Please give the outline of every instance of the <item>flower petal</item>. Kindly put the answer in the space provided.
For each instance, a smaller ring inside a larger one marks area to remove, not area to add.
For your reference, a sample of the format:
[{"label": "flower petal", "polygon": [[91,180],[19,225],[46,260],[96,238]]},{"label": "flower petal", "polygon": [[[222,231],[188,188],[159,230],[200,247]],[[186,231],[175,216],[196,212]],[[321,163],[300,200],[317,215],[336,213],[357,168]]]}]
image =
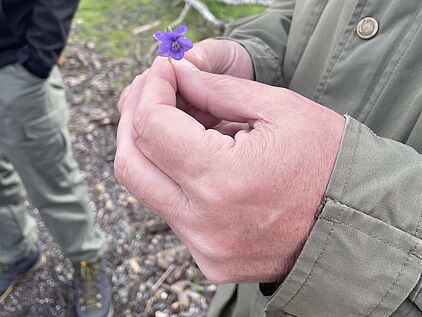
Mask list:
[{"label": "flower petal", "polygon": [[183,57],[185,52],[182,48],[181,50],[175,51],[171,51],[170,53],[170,57],[171,57],[176,60],[181,60]]},{"label": "flower petal", "polygon": [[180,25],[176,30],[171,33],[173,33],[179,37],[184,36],[184,34],[188,31],[188,27],[187,27],[184,25]]},{"label": "flower petal", "polygon": [[190,39],[189,39],[185,37],[181,37],[176,40],[176,41],[182,50],[187,51],[193,47],[193,44]]},{"label": "flower petal", "polygon": [[171,32],[167,32],[159,31],[157,33],[156,31],[153,35],[154,38],[159,41],[167,41],[171,40],[173,36],[172,36]]},{"label": "flower petal", "polygon": [[172,51],[171,48],[171,42],[167,41],[163,41],[165,42],[161,42],[159,47],[156,53],[157,56],[161,56],[166,57],[171,56]]}]

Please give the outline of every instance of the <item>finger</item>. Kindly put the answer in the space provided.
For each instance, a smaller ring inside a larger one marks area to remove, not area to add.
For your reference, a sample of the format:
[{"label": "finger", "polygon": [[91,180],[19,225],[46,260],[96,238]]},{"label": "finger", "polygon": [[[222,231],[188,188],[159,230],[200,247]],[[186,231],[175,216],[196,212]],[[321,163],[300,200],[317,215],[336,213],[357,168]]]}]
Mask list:
[{"label": "finger", "polygon": [[122,108],[128,95],[131,88],[131,84],[130,84],[124,88],[120,96],[118,103],[118,108],[119,112],[122,112]]},{"label": "finger", "polygon": [[142,90],[145,81],[138,77],[132,84],[132,88],[126,96],[126,103],[123,108],[122,114],[117,133],[117,149],[115,161],[115,166],[116,176],[123,185],[139,199],[142,204],[154,211],[161,217],[168,222],[174,222],[178,215],[177,213],[169,214],[167,210],[176,210],[178,206],[186,204],[186,198],[178,185],[144,156],[135,145],[132,133],[132,121]]},{"label": "finger", "polygon": [[[122,112],[122,108],[125,104],[126,99],[130,93],[134,82],[136,81],[140,82],[137,84],[143,86],[143,82],[148,73],[149,69],[148,69],[140,75],[136,76],[132,83],[126,87],[124,89],[122,92],[118,102],[118,108],[119,112]],[[140,89],[139,92],[140,94]]]},{"label": "finger", "polygon": [[176,98],[177,102],[177,107],[194,118],[199,122],[207,129],[208,129],[215,126],[221,122],[221,119],[217,118],[210,114],[206,112],[202,111],[186,102],[180,95],[181,94],[177,94]]},{"label": "finger", "polygon": [[144,104],[157,105],[167,105],[176,106],[176,97],[177,87],[176,78],[172,66],[173,61],[169,62],[167,58],[157,57],[154,61],[145,79],[146,81],[143,91],[141,100],[148,101]]},{"label": "finger", "polygon": [[201,70],[212,73],[222,74],[226,70],[227,58],[227,49],[222,49],[221,45],[216,45],[218,40],[205,40],[194,44],[193,48],[185,54],[185,58]]},{"label": "finger", "polygon": [[[205,40],[194,44],[193,48],[185,54],[185,58],[201,70],[206,72],[218,74],[225,74],[240,78],[253,79],[253,70],[251,65],[250,58],[247,52],[241,52],[241,50],[246,50],[239,44],[230,40],[223,40],[207,39]],[[238,65],[244,65],[241,67]]]},{"label": "finger", "polygon": [[172,65],[167,60],[157,59],[153,64],[145,82],[140,104],[135,116],[134,127],[138,135],[136,143],[138,147],[152,162],[184,188],[188,185],[193,176],[199,176],[213,164],[213,159],[222,147],[228,147],[233,144],[233,139],[223,135],[214,130],[206,130],[197,120],[175,107],[176,99],[176,80]]},{"label": "finger", "polygon": [[230,121],[245,122],[251,120],[264,120],[268,109],[274,102],[273,93],[278,93],[276,88],[266,85],[261,84],[248,80],[240,79],[225,75],[219,75],[198,71],[186,60],[174,62],[173,66],[177,81],[179,93],[188,103],[202,111],[207,112],[218,118]]},{"label": "finger", "polygon": [[216,130],[223,134],[230,136],[234,138],[237,133],[241,131],[247,132],[251,131],[251,127],[248,123],[244,123],[230,122],[224,121],[212,128]]}]

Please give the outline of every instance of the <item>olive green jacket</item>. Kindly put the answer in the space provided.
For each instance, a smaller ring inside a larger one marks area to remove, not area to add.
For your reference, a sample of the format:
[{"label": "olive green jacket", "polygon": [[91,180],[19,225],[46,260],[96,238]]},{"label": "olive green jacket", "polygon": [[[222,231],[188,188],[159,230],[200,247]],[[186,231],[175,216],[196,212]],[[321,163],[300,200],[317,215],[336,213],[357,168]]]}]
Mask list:
[{"label": "olive green jacket", "polygon": [[[342,114],[347,114],[347,123],[338,157],[315,225],[292,271],[272,295],[266,298],[256,286],[247,285],[241,286],[227,285],[219,289],[210,310],[209,316],[259,317],[264,316],[336,317],[359,316],[422,316],[422,126],[422,0],[277,0],[264,14],[235,22],[228,28],[227,36],[243,45],[251,55],[257,81],[273,85],[287,87]],[[377,33],[374,22],[357,30],[358,23],[365,17],[373,17],[380,27]],[[363,39],[367,34],[371,39]]]}]

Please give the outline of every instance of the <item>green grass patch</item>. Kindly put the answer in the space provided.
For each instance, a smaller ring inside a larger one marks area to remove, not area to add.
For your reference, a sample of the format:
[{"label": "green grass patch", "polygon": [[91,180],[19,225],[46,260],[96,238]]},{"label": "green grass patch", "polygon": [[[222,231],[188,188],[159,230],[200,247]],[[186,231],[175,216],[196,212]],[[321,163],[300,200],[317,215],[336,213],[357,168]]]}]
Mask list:
[{"label": "green grass patch", "polygon": [[[74,31],[70,39],[70,43],[91,42],[95,45],[97,51],[105,58],[119,58],[132,56],[135,48],[142,46],[142,53],[146,52],[153,42],[152,33],[160,29],[164,30],[167,25],[177,18],[183,8],[183,2],[175,6],[173,1],[165,0],[81,0],[74,22]],[[246,5],[242,6],[227,5],[219,3],[214,0],[203,0],[213,14],[222,21],[229,22],[242,17],[262,12],[265,8],[261,6]],[[197,11],[192,8],[183,23],[189,27],[188,37],[195,41],[218,35],[213,27],[204,21]],[[137,27],[151,22],[160,19],[161,25],[155,29],[138,36],[133,35],[132,31]]]},{"label": "green grass patch", "polygon": [[264,11],[266,7],[254,5],[230,5],[219,3],[214,0],[206,0],[202,2],[208,6],[208,7],[211,12],[218,18],[226,22],[230,22],[237,19],[247,16],[258,14]]}]

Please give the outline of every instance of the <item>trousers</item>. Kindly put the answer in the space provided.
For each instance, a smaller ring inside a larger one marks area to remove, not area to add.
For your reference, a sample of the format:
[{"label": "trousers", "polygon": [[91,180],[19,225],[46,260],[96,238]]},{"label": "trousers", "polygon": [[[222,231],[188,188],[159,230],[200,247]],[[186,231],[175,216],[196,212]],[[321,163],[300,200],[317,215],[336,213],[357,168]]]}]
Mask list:
[{"label": "trousers", "polygon": [[13,263],[24,257],[34,246],[38,239],[35,220],[27,213],[25,202],[27,196],[33,206],[38,209],[43,221],[55,240],[61,247],[64,253],[72,262],[87,261],[95,261],[104,254],[106,242],[103,232],[94,226],[94,215],[88,195],[88,191],[80,175],[77,163],[73,157],[69,133],[67,127],[69,111],[65,96],[65,88],[59,70],[55,66],[48,79],[37,78],[18,64],[11,64],[0,68],[0,263],[8,264]]}]

